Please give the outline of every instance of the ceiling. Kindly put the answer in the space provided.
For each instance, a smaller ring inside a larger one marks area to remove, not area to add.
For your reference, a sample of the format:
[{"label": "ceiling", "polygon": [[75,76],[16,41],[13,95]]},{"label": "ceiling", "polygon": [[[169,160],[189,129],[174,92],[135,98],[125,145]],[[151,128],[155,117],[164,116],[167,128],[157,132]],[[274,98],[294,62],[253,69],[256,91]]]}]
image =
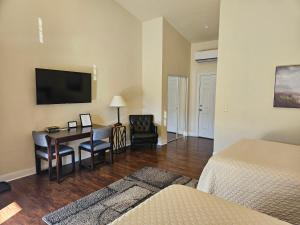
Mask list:
[{"label": "ceiling", "polygon": [[192,42],[199,42],[203,41],[218,40],[219,16],[220,0],[114,0],[131,13],[142,21],[148,20],[163,16],[171,24],[187,39]]}]

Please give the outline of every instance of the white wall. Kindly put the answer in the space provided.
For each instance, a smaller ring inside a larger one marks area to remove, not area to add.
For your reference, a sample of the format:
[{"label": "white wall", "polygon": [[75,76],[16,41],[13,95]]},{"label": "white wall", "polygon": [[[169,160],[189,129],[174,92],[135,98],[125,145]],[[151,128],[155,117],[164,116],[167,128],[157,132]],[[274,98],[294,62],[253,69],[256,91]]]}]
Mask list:
[{"label": "white wall", "polygon": [[[215,152],[219,151],[242,138],[259,138],[276,141],[296,144],[300,144],[300,109],[274,108],[273,105],[275,74],[275,68],[279,65],[287,65],[300,64],[300,0],[226,0],[221,2],[218,73],[217,78],[216,112],[215,131]],[[224,112],[226,107],[229,112]]]},{"label": "white wall", "polygon": [[191,66],[189,89],[190,87],[189,94],[189,132],[188,132],[190,136],[197,136],[198,134],[198,99],[198,89],[197,84],[198,74],[216,74],[217,70],[217,62],[211,62],[197,63],[194,59],[194,54],[198,51],[212,49],[217,49],[218,47],[218,42],[219,41],[215,40],[214,41],[194,43],[192,43],[191,48],[191,62],[190,66]]}]

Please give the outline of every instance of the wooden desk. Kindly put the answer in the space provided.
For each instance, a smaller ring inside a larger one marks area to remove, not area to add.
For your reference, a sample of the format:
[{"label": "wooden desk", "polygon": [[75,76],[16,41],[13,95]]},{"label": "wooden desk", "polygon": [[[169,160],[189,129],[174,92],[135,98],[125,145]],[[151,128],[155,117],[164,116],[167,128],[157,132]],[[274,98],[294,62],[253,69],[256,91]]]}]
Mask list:
[{"label": "wooden desk", "polygon": [[55,156],[57,161],[56,163],[57,181],[59,184],[60,180],[60,169],[61,171],[60,165],[59,167],[61,158],[57,156],[59,156],[58,148],[59,144],[61,144],[67,142],[81,139],[90,137],[91,136],[91,132],[93,128],[103,128],[106,126],[100,125],[94,125],[91,127],[83,127],[85,128],[79,127],[70,129],[62,130],[58,132],[54,133],[49,133],[48,135],[55,147]]}]

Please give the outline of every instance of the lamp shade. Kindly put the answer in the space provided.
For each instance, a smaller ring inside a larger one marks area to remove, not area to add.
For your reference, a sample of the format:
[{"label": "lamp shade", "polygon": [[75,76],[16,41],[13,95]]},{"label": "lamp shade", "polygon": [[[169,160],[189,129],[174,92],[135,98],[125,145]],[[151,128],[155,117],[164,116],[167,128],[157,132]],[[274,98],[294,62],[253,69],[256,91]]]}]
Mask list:
[{"label": "lamp shade", "polygon": [[110,104],[111,107],[122,107],[126,106],[126,104],[123,98],[121,97],[123,96],[114,96],[112,99],[111,103]]}]

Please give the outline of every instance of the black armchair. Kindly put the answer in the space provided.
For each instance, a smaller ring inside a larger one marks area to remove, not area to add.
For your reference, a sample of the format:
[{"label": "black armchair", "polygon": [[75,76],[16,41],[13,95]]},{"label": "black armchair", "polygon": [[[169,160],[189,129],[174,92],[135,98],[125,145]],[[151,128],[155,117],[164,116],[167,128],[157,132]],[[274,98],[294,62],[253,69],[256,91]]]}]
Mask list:
[{"label": "black armchair", "polygon": [[154,124],[154,119],[153,115],[131,115],[129,116],[130,128],[130,134],[131,146],[133,147],[137,145],[150,144],[155,147],[157,146],[158,138],[157,128]]}]

